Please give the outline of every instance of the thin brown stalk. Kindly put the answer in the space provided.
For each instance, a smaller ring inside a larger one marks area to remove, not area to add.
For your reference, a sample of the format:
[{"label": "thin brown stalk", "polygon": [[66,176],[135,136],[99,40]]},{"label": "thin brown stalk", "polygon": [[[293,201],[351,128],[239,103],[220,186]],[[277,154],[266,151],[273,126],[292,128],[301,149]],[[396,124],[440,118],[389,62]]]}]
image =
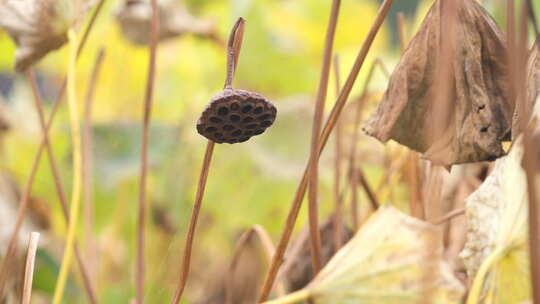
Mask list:
[{"label": "thin brown stalk", "polygon": [[319,154],[318,152],[319,140],[324,108],[327,92],[332,54],[333,44],[341,1],[339,0],[333,0],[326,36],[325,47],[323,57],[323,63],[317,96],[315,104],[315,111],[313,123],[311,145],[309,179],[308,206],[311,247],[311,252],[313,275],[316,275],[320,270],[322,266],[321,255],[321,245],[318,216],[318,174]]},{"label": "thin brown stalk", "polygon": [[26,260],[24,278],[23,291],[21,304],[30,304],[31,302],[32,286],[34,269],[35,263],[35,259],[39,241],[40,234],[37,232],[32,232],[30,235],[30,239],[28,245]]},{"label": "thin brown stalk", "polygon": [[400,46],[401,53],[403,54],[406,48],[406,40],[407,42],[406,35],[406,21],[405,16],[403,12],[399,12],[397,15],[398,32],[399,36]]},{"label": "thin brown stalk", "polygon": [[526,174],[528,197],[528,222],[529,250],[531,281],[532,299],[532,303],[536,304],[540,304],[540,242],[538,238],[540,233],[538,214],[539,210],[536,184],[538,165],[538,143],[533,140],[530,127],[528,127],[530,115],[527,111],[526,98],[526,76],[527,48],[527,26],[526,17],[528,12],[531,8],[529,3],[525,2],[522,8],[518,36],[514,40],[515,44],[509,47],[516,66],[513,74],[511,80],[517,96],[516,104],[519,105],[520,113],[518,113],[520,128],[523,134],[523,143],[524,147],[523,164]]},{"label": "thin brown stalk", "polygon": [[[94,249],[93,228],[93,199],[92,195],[93,183],[93,162],[92,149],[93,144],[92,125],[92,107],[95,89],[101,66],[105,53],[102,47],[96,57],[90,78],[84,105],[82,142],[82,183],[84,215],[84,234],[86,254],[86,260],[95,267],[94,258],[94,252],[89,252]],[[93,270],[91,273],[95,273]]]},{"label": "thin brown stalk", "polygon": [[374,192],[368,182],[362,170],[357,170],[357,172],[358,178],[362,186],[365,191],[369,201],[372,210],[377,210],[380,205],[380,204]]},{"label": "thin brown stalk", "polygon": [[[275,248],[268,233],[262,226],[258,225],[254,225],[253,227],[243,233],[238,240],[235,249],[234,254],[228,269],[227,278],[225,283],[227,287],[225,291],[226,304],[233,304],[233,292],[234,274],[243,251],[246,247],[253,236],[257,236],[261,243],[265,252],[265,256],[269,263],[274,253]],[[280,291],[284,295],[284,286],[281,285]]]},{"label": "thin brown stalk", "polygon": [[[16,247],[16,241],[26,213],[28,205],[28,201],[35,177],[43,151],[46,145],[47,135],[58,109],[66,87],[65,77],[56,100],[53,105],[49,120],[41,142],[32,164],[32,166],[23,193],[19,202],[19,207],[17,211],[17,216],[15,228],[10,238],[6,252],[0,268],[0,296],[3,292],[7,276]],[[101,10],[105,0],[101,0],[98,4],[84,33],[79,45],[78,54],[82,52],[90,33]],[[83,279],[85,290],[89,299],[90,303],[96,303],[96,299],[90,282],[77,249],[75,251]]]},{"label": "thin brown stalk", "polygon": [[200,175],[195,201],[189,225],[183,257],[180,275],[179,283],[174,296],[172,303],[177,304],[179,303],[186,284],[190,269],[191,255],[195,230],[199,215],[206,186],[206,183],[212,158],[215,142],[208,140],[203,164]]},{"label": "thin brown stalk", "polygon": [[[180,301],[188,279],[190,269],[191,255],[195,233],[195,229],[197,224],[204,194],[215,143],[209,139],[207,145],[204,160],[200,175],[195,202],[190,220],[184,251],[182,263],[178,285],[171,303],[178,304]],[[244,19],[240,17],[236,22],[229,37],[227,55],[227,70],[225,84],[225,89],[231,89],[235,73],[242,44],[245,23]]]},{"label": "thin brown stalk", "polygon": [[[348,99],[359,72],[372,45],[373,41],[381,26],[394,0],[385,0],[378,11],[376,18],[358,54],[354,64],[334,106],[326,122],[322,132],[319,147],[319,156],[323,150],[334,127]],[[305,193],[307,186],[307,173],[309,169],[309,164],[308,164],[298,188],[287,218],[286,224],[268,272],[258,301],[263,302],[267,299],[273,286],[278,271],[283,261],[283,257],[292,233]]]},{"label": "thin brown stalk", "polygon": [[[369,85],[373,78],[375,67],[380,66],[383,71],[385,70],[384,66],[381,60],[377,58],[372,64],[368,72],[360,97],[357,102],[353,126],[353,132],[351,142],[351,146],[349,154],[349,169],[348,173],[351,190],[351,214],[353,226],[356,231],[359,227],[358,210],[358,178],[355,173],[356,169],[356,162],[357,144],[359,136],[359,129],[362,111],[365,103],[369,96],[368,91]],[[365,189],[368,193],[369,190]]]},{"label": "thin brown stalk", "polygon": [[[342,169],[341,166],[343,146],[343,120],[339,119],[336,126],[335,141],[335,160],[334,183],[334,195],[335,207],[333,221],[333,232],[334,248],[338,249],[342,247],[343,243],[342,232],[342,202],[343,202],[341,194],[341,174]],[[336,53],[334,57],[334,69],[335,79],[336,97],[338,96],[341,87],[340,78],[340,66],[339,57]]]},{"label": "thin brown stalk", "polygon": [[144,101],[144,106],[141,154],[141,165],[139,191],[138,218],[137,231],[137,250],[136,273],[136,304],[143,304],[144,300],[144,289],[145,267],[144,261],[145,237],[144,229],[145,225],[146,201],[146,185],[148,166],[148,151],[149,129],[154,92],[157,49],[159,30],[159,23],[158,25],[159,16],[157,0],[151,0],[152,11],[152,15],[150,31],[149,60],[147,83]]}]

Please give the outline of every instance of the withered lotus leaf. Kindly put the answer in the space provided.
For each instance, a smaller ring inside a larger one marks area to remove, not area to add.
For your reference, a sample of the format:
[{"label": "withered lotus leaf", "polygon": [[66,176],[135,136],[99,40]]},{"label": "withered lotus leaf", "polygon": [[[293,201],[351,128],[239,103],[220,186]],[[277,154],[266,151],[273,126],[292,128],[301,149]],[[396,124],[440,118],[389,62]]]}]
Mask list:
[{"label": "withered lotus leaf", "polygon": [[[197,18],[191,15],[186,8],[182,6],[175,1],[167,0],[158,0],[159,27],[159,41],[180,36],[184,34],[193,34],[204,38],[217,39],[216,28],[215,24],[210,21]],[[147,45],[149,42],[149,34],[152,14],[152,10],[150,0],[128,0],[123,2],[122,6],[117,9],[116,14],[116,18],[125,37],[131,42],[138,45]]]},{"label": "withered lotus leaf", "polygon": [[49,0],[4,0],[0,2],[0,28],[3,28],[10,36],[17,46],[15,67],[17,71],[22,71],[46,55],[50,51],[60,48],[67,40],[67,29],[81,19],[94,3],[94,1],[83,0],[75,1]]},{"label": "withered lotus leaf", "polygon": [[436,138],[428,134],[438,122],[433,119],[433,114],[437,107],[435,98],[437,89],[436,76],[442,61],[439,50],[442,39],[447,39],[446,25],[441,23],[441,1],[437,0],[432,6],[418,32],[409,45],[392,75],[386,92],[376,111],[364,125],[364,132],[384,142],[392,139],[414,150],[424,153],[424,157],[438,164],[447,166],[452,164],[492,160],[505,154],[500,143],[510,132],[513,107],[507,96],[506,50],[503,35],[489,14],[474,0],[457,0],[457,16],[455,26],[455,46],[451,60],[452,73],[449,96],[452,110],[449,114],[449,123],[443,137]]}]

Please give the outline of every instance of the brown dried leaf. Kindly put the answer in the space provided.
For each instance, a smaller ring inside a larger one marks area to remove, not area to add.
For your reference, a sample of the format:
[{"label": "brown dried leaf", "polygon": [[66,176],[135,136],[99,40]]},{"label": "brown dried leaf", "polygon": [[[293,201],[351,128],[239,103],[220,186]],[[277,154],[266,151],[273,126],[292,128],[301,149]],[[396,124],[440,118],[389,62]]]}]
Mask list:
[{"label": "brown dried leaf", "polygon": [[459,2],[456,26],[456,42],[452,60],[451,109],[449,127],[443,137],[432,139],[429,133],[436,123],[431,118],[436,107],[433,103],[437,83],[435,81],[438,68],[442,61],[439,50],[441,39],[445,39],[444,27],[441,23],[441,1],[437,0],[430,9],[419,31],[409,45],[391,78],[383,99],[374,115],[369,119],[364,127],[365,132],[383,142],[392,139],[414,150],[424,153],[424,157],[439,164],[444,165],[490,160],[502,156],[504,152],[500,143],[507,134],[510,128],[513,105],[508,101],[506,85],[506,52],[502,33],[487,12],[475,0],[463,0]]},{"label": "brown dried leaf", "polygon": [[[182,6],[171,0],[158,0],[159,16],[159,41],[180,36],[188,33],[207,38],[218,40],[216,32],[216,27],[214,23],[210,21],[197,18],[193,16]],[[116,17],[121,27],[122,32],[131,43],[139,45],[147,45],[149,42],[149,35],[152,12],[151,4],[149,0],[126,0],[116,13]]]},{"label": "brown dried leaf", "polygon": [[39,0],[4,0],[0,2],[0,27],[4,29],[11,37],[17,46],[16,55],[16,63],[15,67],[17,71],[22,71],[46,55],[50,51],[60,48],[67,40],[67,29],[85,13],[92,6],[92,1]]}]

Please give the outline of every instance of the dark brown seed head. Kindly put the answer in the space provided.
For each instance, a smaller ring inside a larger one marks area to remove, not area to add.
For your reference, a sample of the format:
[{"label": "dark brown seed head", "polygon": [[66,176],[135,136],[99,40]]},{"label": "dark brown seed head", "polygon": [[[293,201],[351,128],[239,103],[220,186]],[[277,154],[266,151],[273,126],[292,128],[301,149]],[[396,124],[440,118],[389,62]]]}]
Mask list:
[{"label": "dark brown seed head", "polygon": [[217,143],[230,143],[230,144],[247,141],[253,136],[261,134],[272,125],[276,117],[277,111],[273,104],[262,95],[242,90],[230,89],[226,89],[213,97],[199,119],[197,125],[197,129],[198,133],[211,140]]}]

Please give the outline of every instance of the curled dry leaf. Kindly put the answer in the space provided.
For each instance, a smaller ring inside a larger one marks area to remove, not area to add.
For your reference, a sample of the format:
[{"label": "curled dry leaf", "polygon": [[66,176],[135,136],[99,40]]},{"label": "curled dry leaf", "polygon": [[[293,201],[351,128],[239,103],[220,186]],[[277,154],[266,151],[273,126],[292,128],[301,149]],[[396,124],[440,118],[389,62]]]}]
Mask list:
[{"label": "curled dry leaf", "polygon": [[14,41],[17,46],[15,67],[17,71],[22,71],[43,57],[49,52],[59,48],[67,41],[67,32],[68,28],[76,23],[93,4],[94,1],[83,0],[79,1],[53,0],[2,0],[0,3],[0,27],[4,29]]},{"label": "curled dry leaf", "polygon": [[392,75],[383,99],[376,111],[364,126],[364,132],[384,142],[392,139],[414,150],[424,153],[424,157],[443,165],[490,160],[502,156],[504,152],[500,142],[509,135],[513,106],[507,99],[506,60],[506,51],[502,33],[487,12],[474,0],[459,0],[457,19],[455,26],[457,43],[451,59],[453,72],[450,96],[451,108],[449,128],[443,137],[434,139],[428,134],[436,122],[431,119],[436,106],[433,102],[437,87],[436,78],[437,69],[443,60],[439,54],[441,39],[447,38],[444,32],[445,26],[441,22],[441,0],[437,0],[430,9],[419,31],[409,45]]},{"label": "curled dry leaf", "polygon": [[[190,14],[186,8],[171,0],[158,0],[159,18],[159,41],[180,36],[184,34],[192,34],[203,37],[218,40],[215,24],[210,21],[197,18]],[[123,33],[130,42],[139,45],[147,45],[149,42],[149,35],[152,12],[151,4],[150,0],[127,0],[116,10],[116,17]]]},{"label": "curled dry leaf", "polygon": [[330,303],[335,304],[366,303],[389,304],[420,304],[428,292],[430,296],[429,303],[435,304],[452,303],[460,303],[464,293],[464,287],[453,275],[450,269],[443,259],[443,251],[441,231],[438,227],[409,216],[390,206],[385,205],[380,207],[367,221],[347,244],[339,250],[312,282],[305,288],[283,298],[268,302],[274,304],[294,303],[292,300],[309,299],[316,304]]}]

